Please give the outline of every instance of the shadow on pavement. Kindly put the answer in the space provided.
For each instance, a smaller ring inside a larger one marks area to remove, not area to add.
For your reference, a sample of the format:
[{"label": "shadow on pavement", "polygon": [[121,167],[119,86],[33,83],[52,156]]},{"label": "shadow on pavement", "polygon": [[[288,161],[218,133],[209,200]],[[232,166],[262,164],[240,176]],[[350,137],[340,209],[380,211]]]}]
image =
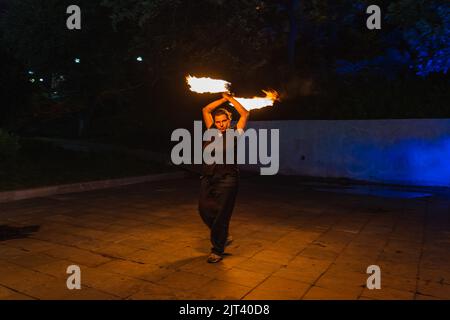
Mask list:
[{"label": "shadow on pavement", "polygon": [[14,239],[19,239],[26,238],[36,232],[40,230],[40,226],[37,225],[21,227],[16,227],[4,225],[0,225],[0,241],[4,241]]}]

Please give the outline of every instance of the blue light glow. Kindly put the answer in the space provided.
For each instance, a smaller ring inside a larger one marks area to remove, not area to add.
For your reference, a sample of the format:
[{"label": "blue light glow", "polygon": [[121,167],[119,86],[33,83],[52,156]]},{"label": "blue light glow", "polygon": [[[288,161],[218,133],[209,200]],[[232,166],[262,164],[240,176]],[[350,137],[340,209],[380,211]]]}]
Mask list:
[{"label": "blue light glow", "polygon": [[382,146],[376,145],[376,141],[359,143],[355,140],[351,146],[347,150],[353,160],[352,164],[349,168],[352,175],[361,180],[376,180],[381,182],[396,183],[402,184],[407,181],[410,184],[426,186],[450,186],[450,136],[436,137],[432,139],[412,139],[395,142]]},{"label": "blue light glow", "polygon": [[418,141],[412,141],[405,143],[404,148],[407,156],[410,161],[410,173],[412,180],[421,181],[428,185],[433,185],[450,186],[450,137],[445,137],[438,140],[426,142]]}]

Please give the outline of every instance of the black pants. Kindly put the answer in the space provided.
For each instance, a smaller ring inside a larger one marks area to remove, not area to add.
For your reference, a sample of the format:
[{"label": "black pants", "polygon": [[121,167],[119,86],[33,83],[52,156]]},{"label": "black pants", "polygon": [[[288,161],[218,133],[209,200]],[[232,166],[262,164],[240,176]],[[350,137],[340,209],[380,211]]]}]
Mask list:
[{"label": "black pants", "polygon": [[204,222],[210,229],[210,237],[212,245],[212,252],[219,254],[223,254],[228,233],[229,225],[234,207],[236,197],[238,188],[238,183],[239,179],[238,175],[232,175],[229,174],[221,176],[201,176],[201,186],[199,202],[199,212],[201,217]]}]

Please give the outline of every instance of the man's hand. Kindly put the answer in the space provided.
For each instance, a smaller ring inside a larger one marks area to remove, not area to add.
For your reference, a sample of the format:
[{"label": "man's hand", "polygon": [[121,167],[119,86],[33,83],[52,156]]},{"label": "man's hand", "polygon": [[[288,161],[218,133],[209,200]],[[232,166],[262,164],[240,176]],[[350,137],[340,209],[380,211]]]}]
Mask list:
[{"label": "man's hand", "polygon": [[223,92],[222,95],[223,99],[228,100],[226,101],[230,101],[230,100],[232,97],[229,93],[225,92]]},{"label": "man's hand", "polygon": [[224,92],[223,94],[222,92],[223,99],[226,99],[226,101],[230,102],[238,112],[240,114],[240,118],[236,126],[237,129],[241,129],[244,130],[246,126],[247,120],[249,116],[249,111],[246,110],[239,101],[238,101],[232,96],[228,93]]}]

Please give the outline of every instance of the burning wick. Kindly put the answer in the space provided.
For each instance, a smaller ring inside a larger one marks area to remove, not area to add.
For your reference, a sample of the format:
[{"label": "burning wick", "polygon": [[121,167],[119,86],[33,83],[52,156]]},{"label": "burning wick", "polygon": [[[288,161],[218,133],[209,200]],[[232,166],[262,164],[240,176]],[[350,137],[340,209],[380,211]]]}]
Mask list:
[{"label": "burning wick", "polygon": [[[207,77],[201,78],[193,77],[189,75],[186,79],[191,91],[199,93],[219,93],[226,92],[230,93],[229,86],[230,88],[231,83],[223,80],[216,79],[212,79]],[[235,99],[245,107],[248,111],[263,108],[269,106],[273,106],[274,102],[279,100],[279,94],[274,90],[267,90],[269,91],[261,90],[267,95],[264,97],[259,97],[247,98],[235,97]]]}]

